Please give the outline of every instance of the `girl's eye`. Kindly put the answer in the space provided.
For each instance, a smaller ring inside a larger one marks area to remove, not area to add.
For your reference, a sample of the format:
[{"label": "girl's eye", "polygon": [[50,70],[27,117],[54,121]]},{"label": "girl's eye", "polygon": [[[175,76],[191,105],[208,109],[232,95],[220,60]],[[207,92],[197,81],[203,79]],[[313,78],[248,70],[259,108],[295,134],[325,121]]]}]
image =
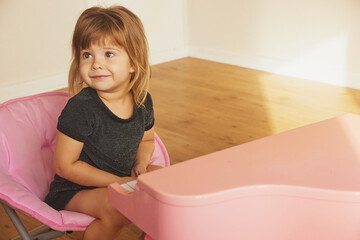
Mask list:
[{"label": "girl's eye", "polygon": [[84,52],[83,55],[82,55],[84,59],[87,59],[92,57],[92,55],[88,52]]},{"label": "girl's eye", "polygon": [[114,53],[110,52],[106,52],[105,56],[106,54],[106,57],[109,57],[110,58],[115,56]]}]

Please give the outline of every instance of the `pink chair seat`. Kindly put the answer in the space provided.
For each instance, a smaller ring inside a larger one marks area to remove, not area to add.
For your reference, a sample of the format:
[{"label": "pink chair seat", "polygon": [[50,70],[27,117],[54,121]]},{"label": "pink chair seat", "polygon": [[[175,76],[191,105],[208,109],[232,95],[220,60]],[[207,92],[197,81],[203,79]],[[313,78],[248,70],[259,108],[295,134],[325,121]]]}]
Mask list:
[{"label": "pink chair seat", "polygon": [[[84,214],[64,210],[58,211],[52,208],[45,203],[43,201],[49,190],[49,186],[54,177],[53,158],[52,160],[57,132],[56,127],[58,118],[68,99],[67,93],[44,93],[37,95],[11,100],[0,105],[0,201],[15,209],[19,210],[36,219],[55,230],[62,231],[84,231],[94,218]],[[157,135],[155,137],[155,151],[151,162],[156,165],[169,166],[169,160],[167,152],[163,144]]]}]

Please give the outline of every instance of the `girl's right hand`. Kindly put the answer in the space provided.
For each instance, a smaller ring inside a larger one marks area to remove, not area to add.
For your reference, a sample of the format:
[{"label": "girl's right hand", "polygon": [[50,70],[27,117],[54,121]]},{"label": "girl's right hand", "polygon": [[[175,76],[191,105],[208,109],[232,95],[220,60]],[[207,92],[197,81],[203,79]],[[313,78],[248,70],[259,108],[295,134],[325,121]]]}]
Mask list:
[{"label": "girl's right hand", "polygon": [[134,177],[138,177],[138,176],[147,172],[147,163],[146,165],[138,163],[135,163],[135,165],[132,170],[131,172],[131,176]]}]

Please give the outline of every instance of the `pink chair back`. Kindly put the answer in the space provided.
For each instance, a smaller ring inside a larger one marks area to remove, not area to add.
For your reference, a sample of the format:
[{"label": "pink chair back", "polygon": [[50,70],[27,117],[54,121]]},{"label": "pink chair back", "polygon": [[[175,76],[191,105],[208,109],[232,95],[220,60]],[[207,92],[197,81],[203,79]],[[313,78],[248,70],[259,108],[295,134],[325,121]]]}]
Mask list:
[{"label": "pink chair back", "polygon": [[0,105],[0,166],[4,169],[19,183],[43,201],[49,189],[49,185],[54,176],[53,159],[54,146],[57,132],[56,128],[57,120],[68,99],[67,93],[47,93],[25,98],[12,100]]}]

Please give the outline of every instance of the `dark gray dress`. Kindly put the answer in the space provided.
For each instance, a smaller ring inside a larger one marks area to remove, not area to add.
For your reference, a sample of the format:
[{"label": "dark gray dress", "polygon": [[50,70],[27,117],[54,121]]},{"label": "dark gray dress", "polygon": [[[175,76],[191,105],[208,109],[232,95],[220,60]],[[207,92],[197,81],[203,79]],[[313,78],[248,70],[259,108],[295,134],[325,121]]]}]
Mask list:
[{"label": "dark gray dress", "polygon": [[[98,96],[95,90],[91,88],[84,88],[82,91],[70,99],[60,115],[58,122],[57,129],[64,134],[76,140],[84,143],[79,159],[95,167],[121,177],[130,176],[132,167],[133,167],[136,153],[145,131],[150,130],[154,124],[153,106],[150,94],[147,95],[144,107],[137,107],[134,103],[134,109],[132,117],[128,119],[121,119],[111,112]],[[82,190],[96,188],[94,187],[82,186],[69,181],[55,174],[54,180],[50,186],[50,191],[45,200],[49,205],[58,210],[62,210],[75,194]]]}]

